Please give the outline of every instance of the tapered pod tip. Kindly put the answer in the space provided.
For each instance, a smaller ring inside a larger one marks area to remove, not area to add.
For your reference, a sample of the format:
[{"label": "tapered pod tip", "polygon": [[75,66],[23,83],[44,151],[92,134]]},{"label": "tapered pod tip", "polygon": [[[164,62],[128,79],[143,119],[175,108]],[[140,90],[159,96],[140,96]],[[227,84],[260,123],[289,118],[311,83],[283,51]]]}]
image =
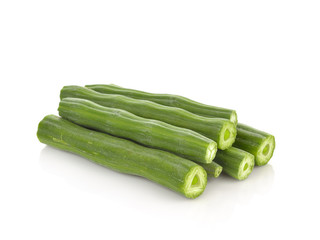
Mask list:
[{"label": "tapered pod tip", "polygon": [[200,166],[196,166],[191,169],[191,171],[186,175],[185,179],[185,183],[183,187],[183,192],[186,197],[194,199],[202,194],[207,184],[207,174],[205,170]]},{"label": "tapered pod tip", "polygon": [[258,166],[262,166],[267,164],[271,158],[273,154],[275,147],[275,140],[274,136],[270,135],[262,142],[262,143],[259,148],[256,155],[255,164]]},{"label": "tapered pod tip", "polygon": [[235,141],[237,132],[236,125],[230,121],[225,121],[225,122],[220,131],[219,136],[218,143],[218,147],[219,149],[224,150],[230,148]]}]

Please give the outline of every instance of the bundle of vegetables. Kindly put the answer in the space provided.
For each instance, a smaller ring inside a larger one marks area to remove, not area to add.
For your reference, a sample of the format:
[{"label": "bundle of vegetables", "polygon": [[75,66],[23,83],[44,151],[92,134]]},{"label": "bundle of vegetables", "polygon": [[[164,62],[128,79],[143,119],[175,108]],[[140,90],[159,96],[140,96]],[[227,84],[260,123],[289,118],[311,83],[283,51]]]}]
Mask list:
[{"label": "bundle of vegetables", "polygon": [[237,116],[236,111],[202,104],[180,96],[165,94],[155,94],[124,88],[114,85],[88,85],[84,87],[76,86],[64,86],[60,93],[60,102],[58,110],[60,116],[48,115],[39,123],[37,135],[41,142],[63,150],[75,153],[99,164],[120,172],[141,176],[160,184],[182,194],[188,198],[195,198],[202,194],[207,184],[207,176],[218,177],[222,172],[238,180],[244,180],[249,176],[255,165],[260,166],[267,164],[272,157],[275,146],[274,136],[237,122]]}]

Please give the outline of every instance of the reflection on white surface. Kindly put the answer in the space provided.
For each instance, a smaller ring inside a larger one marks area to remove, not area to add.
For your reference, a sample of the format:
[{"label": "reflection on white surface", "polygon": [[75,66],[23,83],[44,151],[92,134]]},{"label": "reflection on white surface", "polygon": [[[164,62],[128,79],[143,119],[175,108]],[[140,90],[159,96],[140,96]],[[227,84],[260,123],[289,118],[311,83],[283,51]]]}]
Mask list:
[{"label": "reflection on white surface", "polygon": [[[273,184],[274,178],[274,171],[271,165],[267,165],[262,167],[255,167],[254,170],[251,174],[246,180],[240,181],[233,179],[223,173],[218,179],[210,178],[208,180],[208,184],[203,197],[205,198],[206,204],[205,208],[211,208],[207,205],[212,205],[216,206],[215,212],[220,218],[224,219],[228,219],[232,215],[234,208],[238,205],[249,205],[255,195],[263,195],[267,193],[271,188]],[[207,212],[205,211],[198,211],[201,212]]]},{"label": "reflection on white surface", "polygon": [[136,176],[119,173],[100,166],[76,155],[62,151],[47,146],[42,149],[40,156],[40,164],[43,169],[48,172],[61,177],[70,184],[74,185],[80,190],[99,195],[107,199],[113,198],[117,201],[126,201],[126,204],[132,206],[138,211],[148,214],[166,214],[172,209],[179,211],[186,217],[201,219],[211,219],[210,224],[228,219],[232,216],[234,209],[238,205],[245,207],[250,206],[250,202],[254,200],[254,195],[265,195],[272,187],[274,179],[274,171],[271,165],[267,165],[263,167],[256,167],[247,180],[239,181],[222,174],[218,179],[209,178],[206,189],[202,196],[194,200],[190,200],[165,188],[160,185]]}]

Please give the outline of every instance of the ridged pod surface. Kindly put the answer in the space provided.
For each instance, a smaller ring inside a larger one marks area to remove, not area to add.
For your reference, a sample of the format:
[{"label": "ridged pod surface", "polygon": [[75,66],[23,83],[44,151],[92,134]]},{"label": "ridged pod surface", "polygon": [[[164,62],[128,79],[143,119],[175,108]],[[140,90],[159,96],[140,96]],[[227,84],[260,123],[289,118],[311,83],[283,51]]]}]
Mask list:
[{"label": "ridged pod surface", "polygon": [[82,126],[119,137],[126,138],[149,147],[157,148],[168,151],[188,159],[199,162],[208,163],[212,162],[217,150],[217,144],[212,140],[202,135],[191,130],[174,126],[157,120],[142,118],[124,110],[114,108],[104,107],[86,99],[74,98],[65,98],[60,101],[58,110],[60,116],[70,121]]},{"label": "ridged pod surface", "polygon": [[200,116],[192,113],[180,108],[165,106],[151,101],[134,99],[129,97],[113,94],[105,94],[97,92],[88,88],[77,86],[64,86],[59,94],[61,99],[68,97],[86,99],[103,106],[114,108],[122,109],[141,117],[162,121],[172,125],[193,130],[215,141],[219,149],[228,149],[233,143],[236,136],[236,129],[235,124],[228,120],[220,118],[209,118]]},{"label": "ridged pod surface", "polygon": [[275,140],[274,136],[270,134],[251,127],[244,124],[239,123],[237,126],[237,135],[236,140],[233,146],[237,147],[254,155],[255,159],[255,164],[258,166],[262,166],[267,164],[273,155],[275,147]]},{"label": "ridged pod surface", "polygon": [[223,167],[223,172],[224,172],[230,176],[239,180],[243,180],[247,178],[251,173],[254,167],[254,156],[251,154],[238,148],[232,147],[226,150],[222,150],[218,151],[216,157],[214,161]]},{"label": "ridged pod surface", "polygon": [[74,153],[84,157],[96,163],[120,172],[140,176],[160,184],[182,194],[188,198],[197,198],[204,190],[207,183],[207,176],[205,171],[202,167],[191,161],[161,150],[153,149],[145,147],[125,139],[119,138],[84,128],[54,115],[48,115],[39,123],[37,135],[40,142],[47,144],[56,148]]},{"label": "ridged pod surface", "polygon": [[181,108],[198,115],[206,117],[217,118],[224,118],[229,120],[236,124],[237,122],[237,116],[236,111],[224,108],[203,104],[184,97],[178,95],[166,94],[162,94],[150,93],[142,91],[120,87],[112,84],[108,85],[100,84],[94,85],[87,85],[85,86],[99,92],[109,94],[117,94],[126,96],[137,99],[146,100],[152,101],[160,104],[168,106]]}]

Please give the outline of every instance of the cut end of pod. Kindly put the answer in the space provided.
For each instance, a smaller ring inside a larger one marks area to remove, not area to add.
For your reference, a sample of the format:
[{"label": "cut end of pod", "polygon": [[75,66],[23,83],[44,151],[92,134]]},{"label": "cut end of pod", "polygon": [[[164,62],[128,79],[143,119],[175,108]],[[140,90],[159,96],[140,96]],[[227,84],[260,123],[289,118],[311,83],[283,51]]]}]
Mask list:
[{"label": "cut end of pod", "polygon": [[251,173],[254,167],[255,163],[254,156],[252,154],[248,153],[241,162],[238,171],[238,180],[243,180],[247,178]]},{"label": "cut end of pod", "polygon": [[215,170],[213,175],[211,175],[215,178],[218,178],[220,175],[223,169],[221,166],[217,166]]},{"label": "cut end of pod", "polygon": [[255,161],[255,164],[258,166],[262,166],[267,164],[271,158],[273,154],[275,147],[275,140],[274,136],[270,135],[263,141],[258,150],[257,153]]},{"label": "cut end of pod", "polygon": [[203,192],[206,186],[207,182],[207,174],[205,170],[200,166],[196,166],[192,168],[192,169],[188,174],[185,179],[184,190],[184,194],[187,198],[191,198],[193,199],[201,195]]},{"label": "cut end of pod", "polygon": [[230,116],[230,121],[234,123],[236,126],[238,122],[237,115],[236,111],[233,111]]},{"label": "cut end of pod", "polygon": [[217,143],[215,141],[211,141],[213,142],[210,142],[207,148],[206,157],[205,155],[205,160],[206,162],[204,163],[211,163],[215,157],[217,152]]},{"label": "cut end of pod", "polygon": [[212,162],[208,164],[206,163],[200,163],[200,165],[204,168],[207,173],[208,178],[209,176],[212,177],[216,178],[220,176],[221,172],[223,171],[223,167],[216,163],[216,162]]},{"label": "cut end of pod", "polygon": [[[210,175],[211,176],[215,178],[219,177],[222,172],[223,168],[223,166],[222,168],[219,164],[215,163],[214,162],[215,166],[213,173],[212,171]],[[208,175],[208,172],[207,173]]]},{"label": "cut end of pod", "polygon": [[247,178],[251,173],[254,167],[255,163],[254,159],[254,155],[243,150],[233,147],[230,148],[224,151],[218,151],[216,158],[213,160],[223,167],[223,172],[224,172],[230,176],[238,180],[243,180]]},{"label": "cut end of pod", "polygon": [[230,121],[226,121],[221,130],[219,135],[218,146],[219,149],[224,150],[230,148],[235,141],[237,132],[236,127],[236,125]]}]

